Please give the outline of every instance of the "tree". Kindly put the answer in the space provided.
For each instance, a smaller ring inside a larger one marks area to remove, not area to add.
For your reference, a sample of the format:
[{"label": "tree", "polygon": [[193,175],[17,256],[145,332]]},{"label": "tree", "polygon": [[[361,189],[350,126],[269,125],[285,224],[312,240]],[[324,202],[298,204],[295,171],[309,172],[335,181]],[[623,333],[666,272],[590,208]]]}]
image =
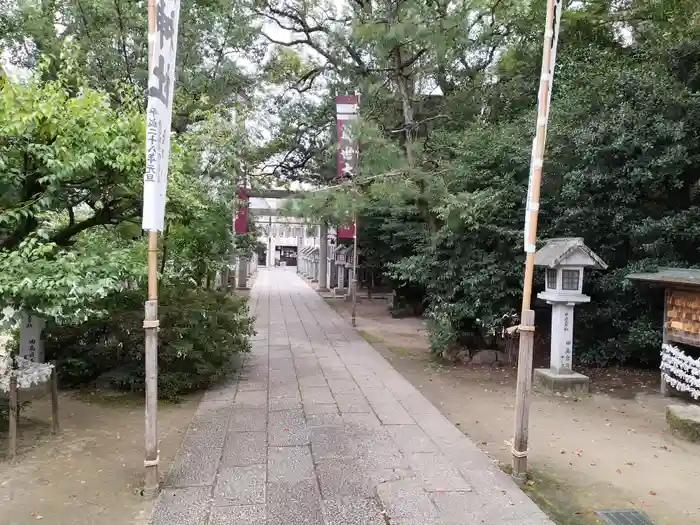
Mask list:
[{"label": "tree", "polygon": [[[388,3],[354,2],[341,14],[320,3],[260,3],[259,13],[293,32],[294,38],[274,43],[307,50],[311,58],[306,66],[286,70],[306,91],[330,101],[334,92],[357,88],[362,92],[361,169],[354,187],[360,189],[360,201],[334,196],[332,205],[318,199],[337,218],[352,207],[361,211],[359,240],[365,253],[379,254],[396,283],[411,283],[423,289],[430,314],[432,340],[437,351],[455,345],[480,348],[519,304],[522,266],[522,225],[541,56],[543,2],[527,5],[516,2],[438,4],[403,1]],[[681,1],[662,4],[638,0],[621,7],[594,0],[566,9],[561,33],[541,205],[540,238],[567,235],[581,236],[610,263],[610,272],[590,276],[588,288],[595,301],[577,317],[581,360],[598,363],[652,360],[658,355],[658,325],[647,299],[625,283],[624,276],[634,269],[662,264],[697,265],[697,224],[697,99],[697,6]],[[326,120],[333,122],[332,110],[326,110]],[[331,130],[327,142],[335,141]]]},{"label": "tree", "polygon": [[122,286],[123,276],[132,270],[129,252],[113,253],[108,261],[101,260],[104,255],[84,245],[74,252],[66,251],[81,233],[95,227],[113,225],[136,218],[140,211],[139,183],[143,172],[143,154],[135,145],[143,143],[142,117],[133,105],[112,106],[106,94],[84,86],[72,94],[62,75],[57,80],[46,82],[33,79],[27,83],[7,82],[0,89],[0,262],[2,276],[0,295],[7,305],[29,308],[59,317],[70,317],[96,297]]},{"label": "tree", "polygon": [[[83,73],[93,86],[114,93],[128,86],[129,96],[137,94],[145,106],[147,58],[147,11],[144,4],[123,0],[22,0],[0,20],[0,39],[17,65],[33,70],[42,56],[60,57],[67,41],[76,46]],[[199,119],[200,112],[217,108],[234,106],[242,95],[253,88],[255,81],[239,67],[240,56],[255,62],[260,59],[265,49],[255,45],[256,33],[246,3],[220,0],[197,0],[182,4],[180,17],[173,122],[173,129],[182,133],[192,121]],[[52,66],[42,71],[44,80],[54,78],[62,68],[61,61],[53,61]]]}]

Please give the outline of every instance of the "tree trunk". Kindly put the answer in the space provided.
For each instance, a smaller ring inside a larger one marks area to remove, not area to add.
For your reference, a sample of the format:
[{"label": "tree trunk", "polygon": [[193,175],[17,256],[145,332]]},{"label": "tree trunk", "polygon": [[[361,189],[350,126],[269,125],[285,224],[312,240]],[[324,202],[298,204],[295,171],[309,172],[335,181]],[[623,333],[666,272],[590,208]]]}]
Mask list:
[{"label": "tree trunk", "polygon": [[[414,72],[406,70],[401,46],[397,46],[393,52],[394,57],[394,70],[392,74],[401,101],[404,120],[404,135],[405,141],[404,146],[408,167],[409,177],[415,176],[415,163],[413,147],[414,120],[413,101],[415,87],[413,81]],[[419,212],[428,225],[431,235],[431,242],[434,242],[435,236],[438,230],[437,220],[430,211],[429,202],[426,192],[426,185],[422,175],[418,175],[417,182],[419,193],[417,201]],[[413,64],[413,59],[408,61]],[[390,24],[396,20],[392,19]],[[398,3],[396,9],[398,10]]]}]

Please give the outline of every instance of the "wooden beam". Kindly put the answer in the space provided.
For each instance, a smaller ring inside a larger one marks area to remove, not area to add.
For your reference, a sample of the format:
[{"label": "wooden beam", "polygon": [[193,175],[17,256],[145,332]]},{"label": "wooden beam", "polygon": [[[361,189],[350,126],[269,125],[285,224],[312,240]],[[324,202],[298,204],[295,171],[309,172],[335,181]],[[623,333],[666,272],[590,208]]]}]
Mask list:
[{"label": "wooden beam", "polygon": [[261,208],[249,207],[248,210],[255,218],[264,217],[281,217],[286,216],[282,214],[282,210],[269,208]]},{"label": "wooden beam", "polygon": [[249,197],[268,198],[280,199],[289,198],[294,198],[300,196],[303,192],[298,192],[287,190],[261,189],[257,190],[253,189],[248,190]]}]

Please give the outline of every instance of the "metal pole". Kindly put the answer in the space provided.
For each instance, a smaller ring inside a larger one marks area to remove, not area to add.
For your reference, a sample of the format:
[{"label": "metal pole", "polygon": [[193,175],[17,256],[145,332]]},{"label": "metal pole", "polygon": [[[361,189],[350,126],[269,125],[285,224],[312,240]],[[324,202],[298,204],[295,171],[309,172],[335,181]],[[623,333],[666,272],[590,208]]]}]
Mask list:
[{"label": "metal pole", "polygon": [[[145,472],[144,497],[154,497],[159,492],[159,481],[158,466],[159,460],[157,446],[157,412],[158,340],[158,310],[157,291],[158,287],[157,274],[157,250],[158,240],[156,231],[148,231],[148,296],[145,305],[144,325],[145,333],[145,387],[146,391],[145,408]],[[150,75],[154,40],[155,36],[155,0],[148,0],[148,62]]]},{"label": "metal pole", "polygon": [[[353,270],[352,295],[351,325],[356,328],[357,287],[358,252],[358,242],[357,238],[358,232],[358,215],[355,209],[353,220],[354,225],[353,234]],[[359,109],[361,95],[358,91],[354,91],[357,98],[358,113]],[[358,149],[357,154],[357,165],[359,165],[359,141],[355,141],[355,145]],[[353,178],[353,185],[357,196],[357,188],[356,174]]]},{"label": "metal pole", "polygon": [[[274,266],[274,259],[272,251],[272,219],[273,218],[269,217],[268,222],[268,248],[266,260],[268,269]],[[297,274],[298,272],[298,253],[297,255]]]},{"label": "metal pole", "polygon": [[352,327],[356,327],[356,318],[357,296],[357,276],[358,254],[358,246],[357,237],[358,227],[357,214],[355,211],[353,221],[354,225],[353,234],[353,265],[351,289],[352,299],[351,322]]},{"label": "metal pole", "polygon": [[534,336],[534,312],[531,308],[531,300],[539,200],[547,123],[551,77],[553,73],[551,59],[554,33],[555,5],[560,6],[560,0],[548,0],[547,4],[539,98],[537,125],[533,150],[531,171],[526,214],[525,245],[526,257],[521,318],[516,396],[514,437],[512,443],[512,455],[513,477],[518,481],[525,481],[527,468],[529,416],[529,400],[531,391]]}]

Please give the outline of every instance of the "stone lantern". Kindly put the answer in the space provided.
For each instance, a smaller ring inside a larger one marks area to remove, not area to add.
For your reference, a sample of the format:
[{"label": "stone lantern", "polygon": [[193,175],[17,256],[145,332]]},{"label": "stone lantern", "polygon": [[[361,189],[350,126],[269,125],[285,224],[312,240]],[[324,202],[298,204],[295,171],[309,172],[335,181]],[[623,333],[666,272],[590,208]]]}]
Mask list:
[{"label": "stone lantern", "polygon": [[328,255],[327,265],[328,265],[327,275],[329,284],[328,287],[334,289],[337,287],[337,276],[336,255],[336,248],[335,239],[329,236]]},{"label": "stone lantern", "polygon": [[347,263],[347,248],[343,246],[339,246],[335,251],[335,257],[336,255],[335,263],[337,270],[337,286],[335,289],[335,294],[345,294],[345,270]]},{"label": "stone lantern", "polygon": [[304,253],[305,247],[299,246],[297,250],[297,272],[302,275],[304,274],[304,266],[305,262],[304,259]]},{"label": "stone lantern", "polygon": [[310,252],[311,270],[311,276],[312,282],[318,282],[319,266],[319,248],[315,245]]},{"label": "stone lantern", "polygon": [[355,287],[357,284],[356,280],[357,278],[357,268],[355,268],[355,264],[356,260],[354,246],[349,246],[346,253],[346,273],[345,278],[346,278],[348,294],[347,293],[346,298],[347,302],[352,300],[352,296],[356,291]]},{"label": "stone lantern", "polygon": [[572,371],[574,330],[574,308],[576,304],[590,302],[590,297],[582,294],[582,288],[585,268],[596,269],[607,269],[606,263],[584,244],[582,238],[555,238],[549,240],[542,248],[535,253],[535,266],[546,267],[545,290],[536,296],[552,306],[551,329],[551,353],[549,369],[536,369],[534,374],[535,384],[551,392],[587,393],[589,389],[589,378]]},{"label": "stone lantern", "polygon": [[306,265],[305,257],[304,252],[305,254],[306,247],[302,247],[298,249],[298,256],[297,254],[298,260],[298,265],[299,273],[303,276],[305,273],[305,263]]},{"label": "stone lantern", "polygon": [[299,245],[297,245],[297,250],[296,269],[297,273],[303,275],[303,247]]},{"label": "stone lantern", "polygon": [[302,270],[301,272],[304,277],[308,277],[309,273],[309,258],[308,253],[310,248],[307,246],[303,247],[301,252],[302,266]]}]

